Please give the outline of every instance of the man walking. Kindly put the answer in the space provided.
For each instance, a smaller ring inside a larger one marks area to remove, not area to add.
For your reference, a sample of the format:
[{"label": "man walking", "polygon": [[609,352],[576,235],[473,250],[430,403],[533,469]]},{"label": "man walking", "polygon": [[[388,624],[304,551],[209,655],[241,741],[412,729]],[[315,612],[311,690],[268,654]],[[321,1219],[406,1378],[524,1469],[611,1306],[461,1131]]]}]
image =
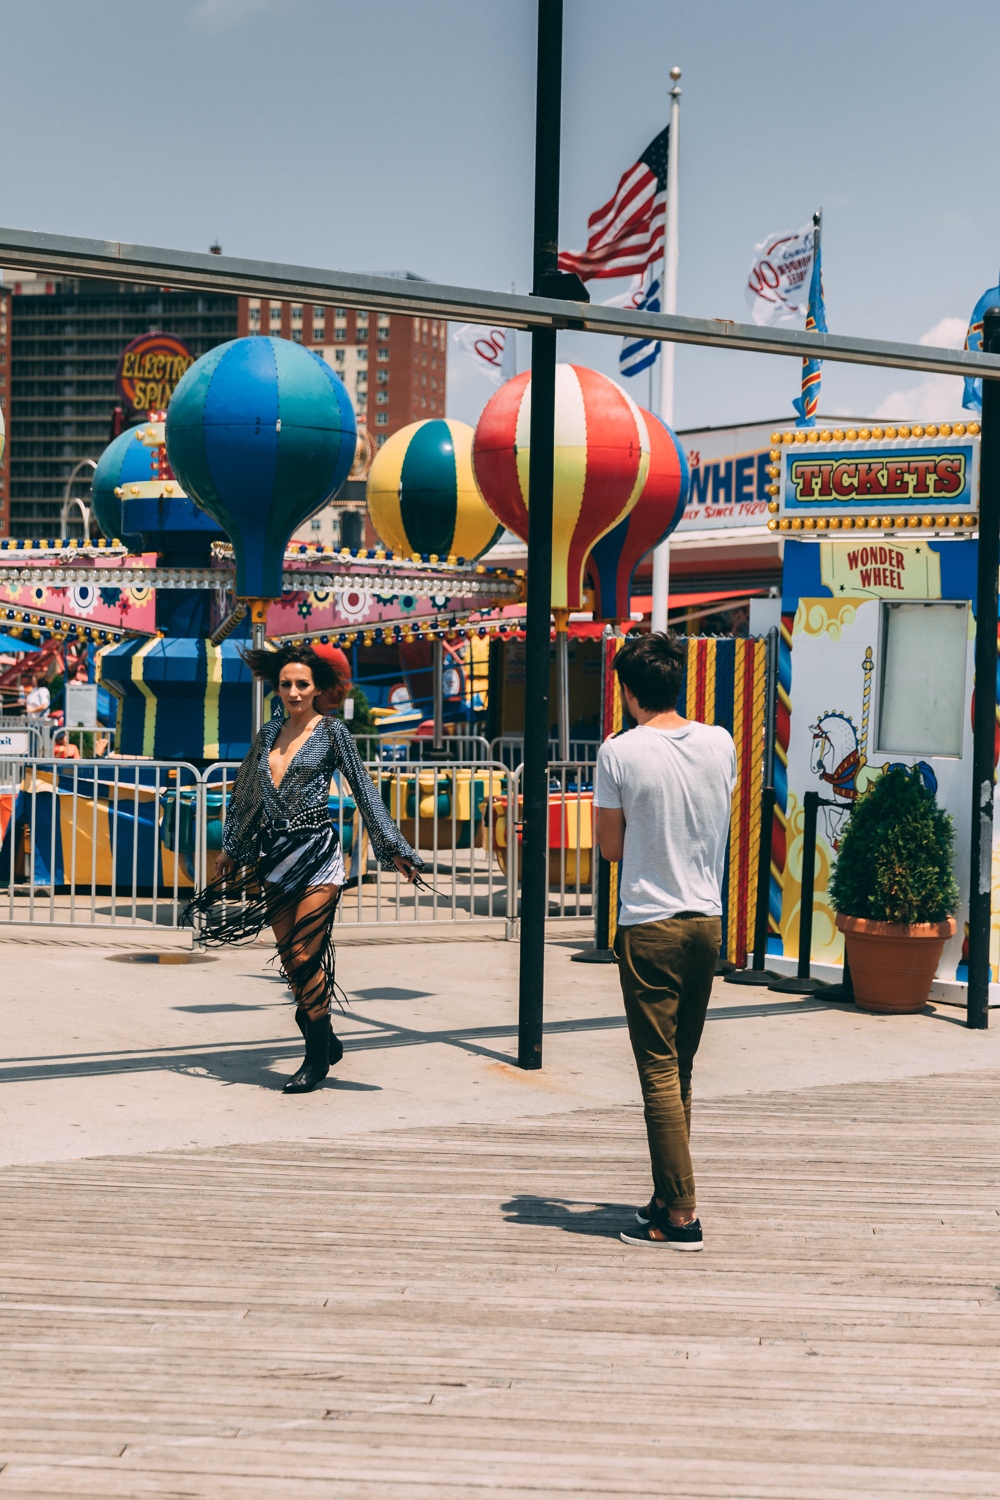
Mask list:
[{"label": "man walking", "polygon": [[685,648],[664,633],[631,637],[619,650],[615,665],[627,715],[636,727],[603,743],[598,755],[594,795],[600,851],[608,861],[621,861],[618,931],[615,946],[630,1038],[640,1078],[654,1188],[649,1204],[636,1215],[638,1227],[621,1231],[624,1242],[699,1252],[703,1247],[689,1147],[692,1063],[701,1038],[721,942],[721,889],[736,768],[735,745],[727,730],[684,719],[675,711],[686,658]]}]

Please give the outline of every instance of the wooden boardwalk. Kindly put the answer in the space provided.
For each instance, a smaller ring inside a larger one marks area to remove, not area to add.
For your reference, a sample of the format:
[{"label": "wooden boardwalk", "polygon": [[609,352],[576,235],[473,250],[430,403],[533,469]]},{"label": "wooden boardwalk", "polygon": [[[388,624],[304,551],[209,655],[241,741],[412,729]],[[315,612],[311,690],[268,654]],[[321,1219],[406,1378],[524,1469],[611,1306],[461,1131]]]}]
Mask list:
[{"label": "wooden boardwalk", "polygon": [[0,1171],[0,1496],[240,1500],[293,1497],[665,1496],[776,1500],[1000,1496],[1000,1246],[997,1073],[764,1094],[696,1106],[696,1148],[708,1249],[700,1256],[628,1248],[615,1230],[647,1190],[639,1110],[590,1111],[508,1125],[420,1130],[353,1141],[226,1148],[13,1168]]}]

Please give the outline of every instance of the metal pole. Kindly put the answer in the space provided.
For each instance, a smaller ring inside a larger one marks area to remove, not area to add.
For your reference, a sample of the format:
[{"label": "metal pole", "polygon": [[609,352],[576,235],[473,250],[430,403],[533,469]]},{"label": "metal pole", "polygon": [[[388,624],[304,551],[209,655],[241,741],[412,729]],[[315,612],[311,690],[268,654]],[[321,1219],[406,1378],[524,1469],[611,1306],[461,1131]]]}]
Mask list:
[{"label": "metal pole", "polygon": [[[263,725],[264,701],[264,684],[262,679],[254,677],[252,688],[252,737],[256,737]],[[264,649],[266,624],[264,619],[255,619],[252,623],[252,643],[254,651]]]},{"label": "metal pole", "polygon": [[439,638],[435,638],[432,645],[433,667],[433,748],[437,753],[443,749],[443,658],[444,652],[443,641]]},{"label": "metal pole", "polygon": [[557,709],[557,731],[558,759],[564,763],[570,759],[569,742],[569,718],[568,645],[567,610],[555,610],[556,624]]},{"label": "metal pole", "polygon": [[[532,352],[529,477],[528,582],[525,664],[525,713],[518,1063],[524,1069],[541,1068],[544,989],[544,950],[548,895],[548,855],[547,851],[550,631],[556,352],[556,331],[548,328],[532,333]],[[563,0],[538,0],[533,294],[540,295],[545,277],[557,272]]]},{"label": "metal pole", "polygon": [[[969,935],[967,1002],[967,1027],[974,1029],[988,1028],[990,969],[991,890],[995,762],[998,595],[998,568],[1000,564],[1000,381],[984,378],[983,391],[975,653],[976,690],[973,729],[973,797],[970,846]],[[983,350],[988,353],[1000,353],[1000,307],[989,308],[984,315]]]},{"label": "metal pole", "polygon": [[[677,283],[679,252],[679,110],[682,91],[678,85],[682,70],[675,66],[669,72],[674,85],[670,92],[670,110],[667,179],[667,192],[662,306],[665,313],[675,314],[677,306]],[[669,597],[670,541],[668,537],[653,550],[653,568],[651,628],[654,632],[667,630]],[[674,418],[674,343],[663,343],[660,357],[660,416],[672,427]]]},{"label": "metal pole", "polygon": [[797,971],[795,976],[773,980],[767,986],[769,990],[782,993],[813,994],[820,988],[819,982],[810,977],[818,809],[822,805],[832,805],[821,800],[817,792],[805,792],[804,797],[804,815]]}]

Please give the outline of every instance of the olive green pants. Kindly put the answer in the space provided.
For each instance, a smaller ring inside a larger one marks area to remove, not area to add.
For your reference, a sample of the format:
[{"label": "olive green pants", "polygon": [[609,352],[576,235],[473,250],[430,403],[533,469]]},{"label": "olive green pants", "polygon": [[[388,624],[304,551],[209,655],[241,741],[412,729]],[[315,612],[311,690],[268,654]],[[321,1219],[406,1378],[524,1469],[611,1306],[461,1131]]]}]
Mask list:
[{"label": "olive green pants", "polygon": [[692,1067],[702,1034],[721,942],[721,918],[683,915],[670,919],[619,928],[615,944],[629,1033],[640,1079],[655,1195],[673,1209],[692,1209],[695,1205],[695,1185],[689,1147]]}]

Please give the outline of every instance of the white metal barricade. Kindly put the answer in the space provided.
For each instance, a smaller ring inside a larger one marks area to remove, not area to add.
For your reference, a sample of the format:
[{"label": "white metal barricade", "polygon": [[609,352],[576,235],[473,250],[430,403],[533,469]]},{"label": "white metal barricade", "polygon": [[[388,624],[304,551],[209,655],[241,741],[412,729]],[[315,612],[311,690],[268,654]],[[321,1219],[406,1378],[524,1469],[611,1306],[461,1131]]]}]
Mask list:
[{"label": "white metal barricade", "polygon": [[413,761],[424,762],[453,757],[455,761],[488,761],[493,758],[490,743],[483,736],[451,733],[444,733],[443,753],[435,750],[430,736],[417,736],[410,731],[397,734],[368,735],[357,738],[358,750],[367,765]]},{"label": "white metal barricade", "polygon": [[[512,769],[523,762],[524,736],[508,734],[494,738],[489,744],[490,758],[508,766]],[[595,763],[600,744],[597,740],[571,740],[569,744],[569,759],[566,764],[579,764],[592,767]],[[554,739],[549,742],[548,752],[551,764],[558,763],[558,743]]]},{"label": "white metal barricade", "polygon": [[[238,763],[219,762],[200,772],[191,764],[111,757],[100,759],[26,758],[0,761],[0,922],[93,927],[178,928],[191,896],[213,877]],[[507,937],[516,937],[519,911],[522,768],[472,758],[463,761],[377,763],[366,768],[388,812],[425,861],[421,885],[413,887],[398,872],[379,868],[349,785],[338,775],[331,784],[329,806],[344,852],[347,879],[337,921],[350,926],[505,921]],[[596,867],[590,764],[572,762],[549,765],[548,863],[550,919],[590,916]]]},{"label": "white metal barricade", "polygon": [[[456,923],[475,920],[507,919],[507,885],[503,862],[506,850],[497,841],[498,824],[502,838],[510,772],[502,765],[476,760],[469,761],[377,763],[365,766],[389,814],[425,861],[421,886],[410,885],[398,871],[384,871],[378,865],[349,784],[338,773],[330,787],[329,808],[341,842],[347,879],[338,910],[337,922],[352,926],[406,923]],[[211,879],[216,852],[221,849],[229,797],[239,764],[221,762],[207,768],[202,777],[203,837],[199,880]]]},{"label": "white metal barricade", "polygon": [[[9,714],[0,716],[0,756],[15,758],[26,756],[44,757],[51,754],[55,726],[49,719]],[[5,746],[18,747],[5,750]]]},{"label": "white metal barricade", "polygon": [[[549,782],[546,855],[548,872],[548,897],[547,920],[592,916],[597,867],[596,816],[593,809],[593,765],[589,763],[552,761],[548,766]],[[523,805],[523,768],[521,764],[512,773],[508,804],[510,820],[507,831],[507,938],[519,937],[520,901],[520,864]]]},{"label": "white metal barricade", "polygon": [[140,759],[74,760],[50,757],[0,760],[0,923],[91,927],[176,928],[198,882],[198,851],[202,840],[200,774],[191,764]]}]

